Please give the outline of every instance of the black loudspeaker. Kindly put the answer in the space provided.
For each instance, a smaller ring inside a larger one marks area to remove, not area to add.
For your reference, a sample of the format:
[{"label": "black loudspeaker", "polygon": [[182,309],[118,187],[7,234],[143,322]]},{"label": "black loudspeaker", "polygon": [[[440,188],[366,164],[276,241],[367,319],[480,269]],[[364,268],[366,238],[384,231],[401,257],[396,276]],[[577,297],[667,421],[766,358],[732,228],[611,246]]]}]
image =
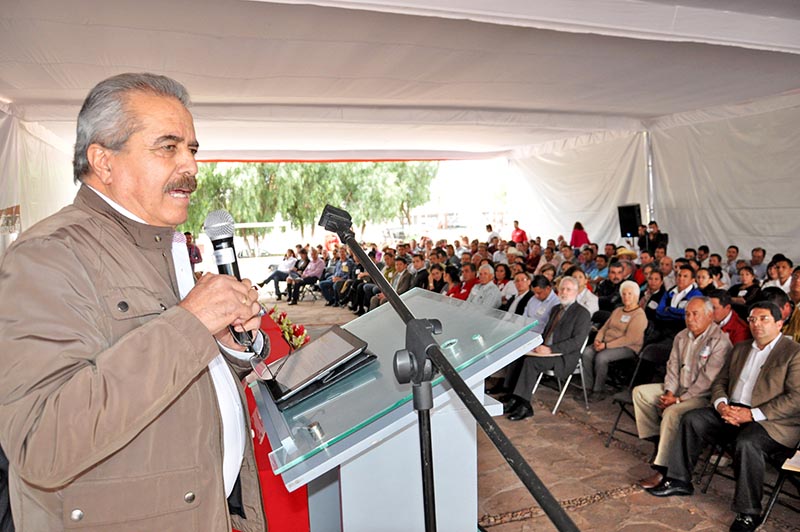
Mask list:
[{"label": "black loudspeaker", "polygon": [[641,219],[640,204],[631,204],[629,205],[622,205],[618,206],[618,213],[621,237],[635,237],[638,233],[638,228],[641,223]]}]

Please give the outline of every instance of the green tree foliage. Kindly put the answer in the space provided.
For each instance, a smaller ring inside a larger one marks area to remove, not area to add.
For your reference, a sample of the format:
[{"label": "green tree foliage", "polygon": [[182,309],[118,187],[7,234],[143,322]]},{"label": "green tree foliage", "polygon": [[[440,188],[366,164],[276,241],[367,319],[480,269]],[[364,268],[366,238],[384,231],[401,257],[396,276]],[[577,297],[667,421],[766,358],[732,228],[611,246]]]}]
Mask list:
[{"label": "green tree foliage", "polygon": [[[238,222],[259,222],[272,221],[279,215],[304,235],[309,227],[313,236],[318,218],[327,203],[350,211],[355,226],[363,232],[368,223],[381,223],[399,219],[403,223],[410,223],[411,210],[427,202],[430,197],[430,186],[439,164],[428,162],[408,162],[386,163],[361,162],[357,163],[257,163],[221,166],[215,163],[201,164],[198,173],[198,189],[193,195],[188,218],[182,229],[199,233],[208,211],[226,208]],[[257,247],[259,239],[266,234],[267,229],[249,229],[243,232]]]}]

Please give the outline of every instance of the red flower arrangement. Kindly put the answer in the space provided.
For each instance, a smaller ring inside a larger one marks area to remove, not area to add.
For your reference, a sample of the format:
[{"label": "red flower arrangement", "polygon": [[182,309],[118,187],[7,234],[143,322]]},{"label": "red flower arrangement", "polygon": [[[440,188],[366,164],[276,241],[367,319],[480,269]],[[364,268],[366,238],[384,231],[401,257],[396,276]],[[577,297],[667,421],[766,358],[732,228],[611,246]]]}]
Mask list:
[{"label": "red flower arrangement", "polygon": [[293,324],[285,312],[277,313],[277,305],[267,312],[268,314],[278,326],[282,332],[282,336],[289,346],[291,350],[301,347],[311,340],[304,326],[300,324]]}]

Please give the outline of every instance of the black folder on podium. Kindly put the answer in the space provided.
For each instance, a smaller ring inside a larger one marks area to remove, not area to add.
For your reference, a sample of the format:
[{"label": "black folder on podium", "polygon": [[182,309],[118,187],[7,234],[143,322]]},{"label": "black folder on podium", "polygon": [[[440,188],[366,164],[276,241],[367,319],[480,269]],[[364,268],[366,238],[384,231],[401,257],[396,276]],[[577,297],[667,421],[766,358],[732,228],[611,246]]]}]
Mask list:
[{"label": "black folder on podium", "polygon": [[377,356],[367,350],[367,343],[351,333],[337,326],[333,326],[316,339],[266,367],[269,375],[264,381],[279,410],[284,410],[325,389],[376,360]]}]

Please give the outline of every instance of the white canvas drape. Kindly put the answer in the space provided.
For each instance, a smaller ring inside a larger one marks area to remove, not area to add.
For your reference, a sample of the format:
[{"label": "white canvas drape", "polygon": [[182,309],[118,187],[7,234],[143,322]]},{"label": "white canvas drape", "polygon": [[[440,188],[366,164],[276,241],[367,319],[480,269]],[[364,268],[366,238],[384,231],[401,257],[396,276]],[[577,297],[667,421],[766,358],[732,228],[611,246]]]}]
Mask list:
[{"label": "white canvas drape", "polygon": [[520,217],[521,225],[524,219],[528,224],[525,228],[531,238],[537,235],[547,238],[562,234],[568,241],[575,220],[582,223],[592,241],[600,243],[611,242],[622,244],[616,207],[623,204],[640,203],[644,215],[647,202],[645,152],[643,133],[633,133],[629,135],[589,144],[567,143],[560,147],[554,146],[551,151],[512,160],[512,167],[516,167],[527,179],[531,187],[530,210],[526,217]]},{"label": "white canvas drape", "polygon": [[0,108],[0,196],[0,209],[20,204],[21,225],[23,230],[71,202],[76,190],[72,178],[71,155],[68,148],[62,140],[36,124],[24,122],[13,115],[6,105]]},{"label": "white canvas drape", "polygon": [[669,254],[682,257],[684,248],[705,244],[723,256],[728,245],[739,245],[742,255],[749,257],[750,248],[760,246],[767,249],[767,258],[780,251],[795,260],[800,257],[800,129],[800,106],[792,108],[656,130],[652,131],[652,139],[656,180],[654,188],[656,218],[662,229],[670,234]]}]

